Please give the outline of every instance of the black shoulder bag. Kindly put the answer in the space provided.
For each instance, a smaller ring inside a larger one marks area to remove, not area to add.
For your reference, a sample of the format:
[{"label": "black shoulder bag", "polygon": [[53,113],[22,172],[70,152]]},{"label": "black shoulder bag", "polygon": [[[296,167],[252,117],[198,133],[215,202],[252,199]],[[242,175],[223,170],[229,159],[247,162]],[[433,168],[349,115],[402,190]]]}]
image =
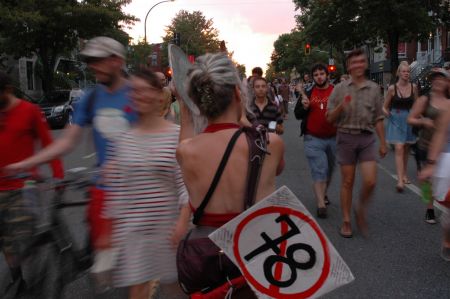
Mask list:
[{"label": "black shoulder bag", "polygon": [[[206,293],[241,275],[240,271],[208,237],[210,233],[217,229],[216,227],[197,226],[188,233],[185,239],[180,242],[177,251],[177,260],[178,280],[184,292],[188,294],[199,292]],[[266,153],[267,135],[264,128],[249,128],[245,127],[238,130],[232,137],[228,145],[214,177],[210,187],[201,204],[194,213],[193,223],[198,224],[204,213],[204,211],[215,190],[224,170],[236,141],[243,132],[246,134],[250,152],[245,207],[246,209],[253,204],[255,198],[261,166]]]}]

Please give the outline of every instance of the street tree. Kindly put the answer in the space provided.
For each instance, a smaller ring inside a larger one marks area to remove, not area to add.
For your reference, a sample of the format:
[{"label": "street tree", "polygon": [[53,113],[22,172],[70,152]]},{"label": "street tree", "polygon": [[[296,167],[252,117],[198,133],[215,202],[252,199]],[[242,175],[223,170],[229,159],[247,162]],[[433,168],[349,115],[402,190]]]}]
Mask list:
[{"label": "street tree", "polygon": [[54,69],[59,57],[70,53],[79,46],[80,40],[87,39],[100,35],[110,36],[127,44],[130,37],[123,31],[124,27],[132,25],[137,19],[123,12],[121,8],[132,0],[10,0],[0,2],[0,53],[11,55],[17,58],[22,57],[30,57],[36,54],[40,65],[43,88],[45,93],[54,89],[55,74]]},{"label": "street tree", "polygon": [[328,57],[328,52],[320,49],[317,45],[312,45],[312,48],[309,54],[305,53],[305,44],[310,43],[304,32],[295,30],[290,33],[280,35],[274,43],[274,50],[271,56],[271,64],[273,68],[270,73],[279,74],[284,74],[284,76],[288,76],[294,67],[298,72],[302,73],[309,72],[309,71],[313,64],[318,62],[327,63]]},{"label": "street tree", "polygon": [[312,39],[318,39],[322,42],[327,42],[338,47],[341,51],[363,45],[370,45],[379,38],[386,42],[390,51],[390,59],[391,71],[395,71],[398,65],[398,47],[399,41],[408,41],[414,38],[426,36],[433,27],[433,18],[429,17],[427,12],[428,0],[293,0],[297,9],[300,13],[297,19],[298,26]]},{"label": "street tree", "polygon": [[[173,41],[175,33],[179,33],[180,37],[180,41],[179,41],[181,49],[189,55],[199,56],[209,52],[216,52],[220,51],[221,42],[218,37],[218,31],[214,26],[213,20],[205,17],[201,11],[190,12],[185,10],[180,10],[175,16],[165,30],[166,34],[163,38],[164,49],[168,47],[166,46]],[[164,51],[163,61],[167,63],[167,51]]]}]

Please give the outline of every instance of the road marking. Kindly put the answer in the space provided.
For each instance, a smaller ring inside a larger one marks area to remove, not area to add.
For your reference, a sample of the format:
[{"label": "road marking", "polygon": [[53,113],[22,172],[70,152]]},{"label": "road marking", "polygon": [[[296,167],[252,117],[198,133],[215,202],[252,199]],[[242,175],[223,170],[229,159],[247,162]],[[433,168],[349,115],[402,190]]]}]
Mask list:
[{"label": "road marking", "polygon": [[96,152],[94,152],[88,155],[83,156],[82,158],[85,159],[89,159],[95,156],[96,154]]},{"label": "road marking", "polygon": [[[405,187],[407,188],[417,195],[421,198],[422,197],[421,190],[420,188],[412,183],[410,184],[406,184]],[[377,163],[377,166],[386,173],[390,176],[397,181],[398,179],[397,175],[396,175],[392,173],[386,168],[379,163]],[[434,199],[433,204],[434,206],[442,212],[444,212],[444,207],[435,200]]]}]

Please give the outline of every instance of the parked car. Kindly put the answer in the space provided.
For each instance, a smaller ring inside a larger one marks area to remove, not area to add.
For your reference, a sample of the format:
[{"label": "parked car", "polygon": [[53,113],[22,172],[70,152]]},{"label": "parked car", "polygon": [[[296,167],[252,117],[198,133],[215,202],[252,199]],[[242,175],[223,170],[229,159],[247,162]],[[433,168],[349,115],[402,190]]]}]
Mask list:
[{"label": "parked car", "polygon": [[51,128],[63,128],[67,123],[71,124],[73,115],[73,105],[83,96],[83,91],[78,89],[72,90],[56,90],[48,94],[41,99],[38,104],[41,108],[44,113],[48,123]]}]

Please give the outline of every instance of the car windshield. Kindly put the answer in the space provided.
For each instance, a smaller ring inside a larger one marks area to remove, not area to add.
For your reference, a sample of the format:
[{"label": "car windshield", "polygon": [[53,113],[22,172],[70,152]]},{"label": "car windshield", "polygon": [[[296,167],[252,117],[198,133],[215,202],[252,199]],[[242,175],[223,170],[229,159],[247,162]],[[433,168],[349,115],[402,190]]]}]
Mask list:
[{"label": "car windshield", "polygon": [[62,90],[60,91],[53,91],[43,96],[40,101],[40,104],[62,104],[67,102],[69,98],[70,92],[71,91],[66,90]]}]

